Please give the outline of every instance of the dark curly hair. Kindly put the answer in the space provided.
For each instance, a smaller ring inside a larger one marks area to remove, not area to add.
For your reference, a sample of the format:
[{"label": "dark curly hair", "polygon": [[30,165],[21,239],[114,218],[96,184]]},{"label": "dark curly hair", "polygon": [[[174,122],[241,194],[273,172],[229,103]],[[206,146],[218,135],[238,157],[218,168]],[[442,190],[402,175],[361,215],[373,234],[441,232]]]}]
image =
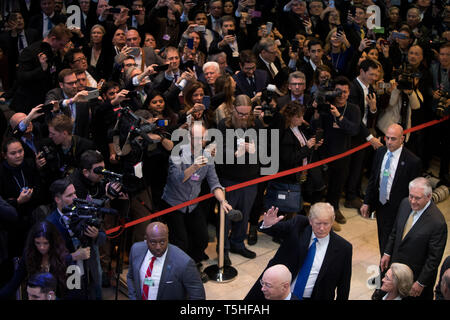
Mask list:
[{"label": "dark curly hair", "polygon": [[48,258],[50,267],[48,271],[54,275],[58,282],[59,296],[63,293],[66,281],[66,270],[67,266],[65,258],[69,253],[65,245],[65,242],[54,225],[47,221],[42,221],[35,224],[31,229],[28,236],[25,248],[25,262],[28,275],[32,275],[44,271],[41,266],[43,257],[41,253],[38,250],[35,244],[35,239],[38,238],[43,237],[49,241],[49,245]]}]

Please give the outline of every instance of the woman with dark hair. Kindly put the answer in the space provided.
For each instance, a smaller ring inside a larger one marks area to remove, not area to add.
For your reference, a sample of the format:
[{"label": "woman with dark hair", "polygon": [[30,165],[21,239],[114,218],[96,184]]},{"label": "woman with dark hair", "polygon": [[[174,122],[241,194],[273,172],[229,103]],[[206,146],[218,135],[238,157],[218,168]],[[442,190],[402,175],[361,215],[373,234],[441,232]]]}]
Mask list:
[{"label": "woman with dark hair", "polygon": [[42,221],[35,224],[31,229],[28,235],[24,252],[14,276],[9,283],[0,290],[0,299],[11,297],[23,281],[27,279],[30,275],[41,272],[49,272],[56,278],[58,283],[56,296],[63,297],[66,292],[66,275],[67,267],[74,261],[88,259],[89,251],[82,247],[70,255],[65,245],[65,243],[56,227],[48,221]]},{"label": "woman with dark hair", "polygon": [[5,140],[2,147],[3,160],[0,165],[0,195],[11,205],[16,208],[19,215],[18,229],[12,235],[14,239],[11,239],[10,244],[15,248],[11,248],[14,256],[21,256],[26,236],[33,223],[32,212],[35,208],[41,204],[42,195],[41,188],[41,180],[39,172],[34,161],[24,158],[24,149],[22,143],[14,137],[10,137]]},{"label": "woman with dark hair", "polygon": [[319,24],[318,22],[316,33],[320,36],[322,41],[324,41],[326,36],[332,29],[337,27],[337,26],[341,25],[340,12],[335,8],[330,7],[326,7],[322,12],[320,15],[321,22]]},{"label": "woman with dark hair", "polygon": [[171,110],[171,108],[167,107],[167,103],[166,99],[163,94],[156,90],[151,90],[147,95],[144,105],[152,114],[155,119],[160,120],[169,120],[166,126],[168,131],[172,131],[176,128],[178,120],[178,115]]},{"label": "woman with dark hair", "polygon": [[233,109],[234,96],[235,96],[236,83],[232,76],[228,74],[225,74],[218,77],[215,82],[215,88],[216,92],[224,93],[224,102],[215,110],[214,115],[214,121],[217,126],[222,119],[232,115],[231,114]]},{"label": "woman with dark hair", "polygon": [[202,121],[205,127],[209,129],[211,122],[209,116],[210,111],[206,110],[203,104],[203,98],[205,95],[205,88],[203,82],[196,81],[191,84],[185,88],[184,93],[184,109],[181,113],[178,123],[181,125],[184,125],[190,128],[191,124],[195,121]]}]

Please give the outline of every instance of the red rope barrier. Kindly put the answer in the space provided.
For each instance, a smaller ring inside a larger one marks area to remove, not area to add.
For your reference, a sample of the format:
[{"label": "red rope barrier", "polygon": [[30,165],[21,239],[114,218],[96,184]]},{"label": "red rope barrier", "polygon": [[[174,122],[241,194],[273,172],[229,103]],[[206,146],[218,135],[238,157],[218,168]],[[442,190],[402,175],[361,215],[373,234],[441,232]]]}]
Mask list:
[{"label": "red rope barrier", "polygon": [[[226,188],[226,192],[232,191],[263,182],[271,180],[316,167],[339,159],[348,156],[369,146],[369,141],[363,144],[338,155],[299,167],[283,171],[276,174],[266,176],[258,178],[234,185]],[[167,209],[160,211],[138,219],[127,223],[123,226],[119,226],[106,231],[106,235],[118,231],[121,227],[128,228],[138,224],[177,210],[208,199],[215,196],[211,193],[196,198]],[[450,116],[443,117],[445,118],[428,122],[403,131],[405,133],[412,133],[448,120]]]}]

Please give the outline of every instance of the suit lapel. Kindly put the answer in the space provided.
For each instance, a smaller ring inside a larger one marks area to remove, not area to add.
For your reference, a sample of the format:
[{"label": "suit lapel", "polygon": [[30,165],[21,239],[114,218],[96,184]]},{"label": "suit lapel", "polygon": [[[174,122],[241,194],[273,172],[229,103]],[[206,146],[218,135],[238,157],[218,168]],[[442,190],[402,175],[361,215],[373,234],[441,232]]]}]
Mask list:
[{"label": "suit lapel", "polygon": [[[433,202],[431,202],[427,209],[424,211],[416,222],[411,228],[409,232],[406,234],[404,239],[402,240],[405,240],[417,230],[420,230],[425,223],[426,225],[426,221],[430,215],[430,213],[429,213],[433,204]],[[406,220],[405,223],[406,225]],[[403,234],[403,229],[402,232]]]},{"label": "suit lapel", "polygon": [[158,289],[157,300],[160,300],[163,293],[166,287],[164,284],[166,283],[167,279],[170,279],[170,276],[172,272],[173,263],[172,260],[172,253],[171,246],[170,243],[167,249],[167,252],[165,260],[163,267]]},{"label": "suit lapel", "polygon": [[137,257],[140,260],[136,261],[134,273],[140,276],[134,278],[138,279],[138,281],[136,285],[139,289],[139,295],[141,298],[142,294],[142,290],[140,274],[140,270],[144,261],[146,255],[148,250],[148,247],[145,241],[144,243],[145,245],[140,248],[139,247],[140,251]]},{"label": "suit lapel", "polygon": [[400,155],[394,178],[392,184],[392,186],[395,186],[397,181],[402,174],[403,174],[403,170],[405,169],[405,163],[406,157],[405,153],[405,149],[404,146]]},{"label": "suit lapel", "polygon": [[328,268],[331,263],[331,261],[334,261],[334,257],[336,253],[337,249],[335,245],[335,235],[333,231],[330,232],[330,237],[327,249],[318,275],[314,286],[313,293],[313,295],[316,291],[316,288],[318,288],[317,284],[318,284],[326,273]]}]

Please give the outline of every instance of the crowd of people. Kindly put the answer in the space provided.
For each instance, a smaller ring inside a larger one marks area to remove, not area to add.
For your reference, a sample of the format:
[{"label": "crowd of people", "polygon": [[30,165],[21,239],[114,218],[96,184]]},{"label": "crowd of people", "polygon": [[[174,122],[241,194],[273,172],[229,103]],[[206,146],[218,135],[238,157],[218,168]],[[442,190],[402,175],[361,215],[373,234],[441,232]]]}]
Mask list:
[{"label": "crowd of people", "polygon": [[[22,283],[22,296],[31,299],[102,299],[102,287],[110,287],[113,261],[129,263],[127,280],[130,299],[205,299],[203,261],[207,260],[208,224],[215,226],[219,240],[219,211],[225,212],[224,265],[232,265],[229,252],[251,259],[257,256],[250,246],[258,242],[258,232],[268,233],[281,246],[245,299],[282,299],[348,300],[350,290],[352,244],[337,234],[346,222],[339,205],[344,193],[344,207],[355,209],[364,218],[376,216],[382,284],[374,293],[372,299],[449,299],[450,277],[447,258],[434,293],[434,286],[447,240],[446,220],[431,199],[432,185],[423,175],[429,173],[432,157],[439,158],[438,184],[449,186],[450,120],[418,131],[403,133],[407,129],[450,114],[450,1],[421,0],[397,1],[354,0],[226,1],[216,0],[4,0],[0,9],[0,139],[1,143],[0,186],[0,299],[13,299]],[[324,165],[225,193],[227,187],[343,153],[366,142],[372,146]],[[132,227],[130,232],[107,236],[105,230],[210,193],[215,196]],[[73,284],[68,266],[80,277]],[[364,191],[362,182],[365,175],[369,182]]]}]

